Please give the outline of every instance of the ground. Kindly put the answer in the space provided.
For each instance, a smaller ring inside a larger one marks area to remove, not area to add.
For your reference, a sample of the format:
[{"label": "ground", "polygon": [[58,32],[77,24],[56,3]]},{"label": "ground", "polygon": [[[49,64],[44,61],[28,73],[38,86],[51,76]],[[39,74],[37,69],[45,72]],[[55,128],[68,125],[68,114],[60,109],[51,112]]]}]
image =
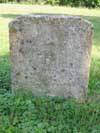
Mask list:
[{"label": "ground", "polygon": [[[1,105],[0,112],[0,133],[21,133],[25,132],[34,133],[44,133],[48,132],[53,133],[66,133],[66,131],[69,133],[99,133],[100,131],[100,75],[100,9],[75,8],[65,7],[52,6],[26,5],[18,5],[12,4],[14,5],[6,4],[0,4],[0,107]],[[85,102],[80,104],[77,103],[72,100],[68,102],[63,100],[64,99],[48,99],[48,100],[44,98],[41,99],[37,98],[25,97],[25,102],[23,101],[24,97],[19,95],[14,95],[7,91],[8,90],[10,89],[10,70],[9,49],[8,24],[11,20],[20,15],[26,14],[30,14],[28,13],[43,14],[45,13],[50,14],[60,14],[77,15],[90,21],[94,26],[93,42],[91,58],[91,65],[89,85],[88,90],[88,94],[87,98]],[[32,118],[35,113],[35,115],[37,117],[33,118],[38,120],[37,121],[30,119]],[[25,117],[21,114],[27,115],[25,120]],[[56,115],[58,117],[53,117]],[[25,127],[30,127],[26,129]],[[40,121],[44,120],[44,122]],[[27,112],[24,111],[27,110]],[[33,125],[34,128],[32,128]],[[26,109],[28,108],[29,110]],[[33,109],[34,111],[31,110]],[[35,123],[37,122],[38,124]],[[48,124],[51,123],[50,125]]]}]

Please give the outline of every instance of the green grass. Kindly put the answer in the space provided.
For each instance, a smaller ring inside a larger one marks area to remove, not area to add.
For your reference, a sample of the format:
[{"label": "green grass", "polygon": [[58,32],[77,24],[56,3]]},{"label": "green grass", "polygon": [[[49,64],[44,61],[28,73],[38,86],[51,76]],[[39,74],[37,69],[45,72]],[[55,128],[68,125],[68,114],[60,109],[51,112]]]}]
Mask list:
[{"label": "green grass", "polygon": [[[29,132],[30,133],[99,133],[100,131],[100,9],[73,8],[68,7],[46,6],[41,6],[35,5],[37,6],[27,5],[15,5],[1,4],[0,7],[0,133],[25,133]],[[78,15],[92,22],[94,26],[93,44],[92,51],[91,65],[90,76],[88,91],[88,96],[85,102],[83,103],[77,103],[73,100],[71,100],[65,101],[64,99],[54,98],[36,98],[24,93],[12,94],[6,90],[10,90],[10,72],[9,49],[8,26],[9,22],[17,16],[24,14],[30,14],[28,13],[33,13],[38,14],[36,13],[44,14],[42,13],[55,14],[63,14]]]},{"label": "green grass", "polygon": [[20,92],[15,94],[7,93],[4,95],[0,95],[0,133],[99,133],[100,131],[100,101],[99,103],[100,97],[98,97],[95,99],[92,98],[87,100],[86,103],[77,103],[72,99],[71,99],[67,101],[66,100],[62,98],[58,98],[48,97],[49,98],[43,97],[34,97],[30,94]]}]

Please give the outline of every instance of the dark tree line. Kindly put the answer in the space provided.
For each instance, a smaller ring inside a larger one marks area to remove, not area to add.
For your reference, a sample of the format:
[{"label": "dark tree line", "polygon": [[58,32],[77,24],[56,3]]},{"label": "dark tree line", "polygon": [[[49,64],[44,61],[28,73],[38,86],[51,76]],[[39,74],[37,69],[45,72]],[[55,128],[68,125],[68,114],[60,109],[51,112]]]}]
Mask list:
[{"label": "dark tree line", "polygon": [[0,4],[1,3],[7,2],[5,3],[10,2],[18,2],[16,3],[27,2],[33,4],[39,4],[43,3],[41,4],[45,3],[44,4],[59,5],[63,5],[68,6],[66,5],[78,7],[80,6],[85,7],[90,7],[94,8],[98,6],[100,6],[100,0],[0,0]]}]

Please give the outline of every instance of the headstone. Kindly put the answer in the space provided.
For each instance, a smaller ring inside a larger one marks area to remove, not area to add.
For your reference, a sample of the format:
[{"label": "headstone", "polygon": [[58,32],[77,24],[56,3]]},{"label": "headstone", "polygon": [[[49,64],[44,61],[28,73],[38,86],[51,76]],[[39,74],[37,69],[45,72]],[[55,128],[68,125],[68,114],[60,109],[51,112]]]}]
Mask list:
[{"label": "headstone", "polygon": [[84,20],[79,17],[62,15],[28,15],[22,16],[17,18],[9,24],[10,32],[10,39],[11,61],[11,80],[12,90],[21,89],[27,89],[32,91],[33,95],[40,96],[62,96],[66,98],[71,97],[78,99],[83,99],[86,94],[87,89],[88,85],[89,75],[90,62],[90,58],[92,39],[92,25],[88,21]]}]

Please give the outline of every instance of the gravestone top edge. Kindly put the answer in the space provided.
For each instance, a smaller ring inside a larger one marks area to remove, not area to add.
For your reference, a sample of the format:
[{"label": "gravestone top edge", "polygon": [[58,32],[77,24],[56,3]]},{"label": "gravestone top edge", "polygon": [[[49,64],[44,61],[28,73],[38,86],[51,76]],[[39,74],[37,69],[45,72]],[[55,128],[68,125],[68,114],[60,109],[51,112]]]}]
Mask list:
[{"label": "gravestone top edge", "polygon": [[59,14],[31,14],[27,15],[22,15],[16,18],[12,21],[9,23],[9,28],[10,28],[17,24],[17,27],[19,23],[19,26],[22,21],[24,24],[25,20],[27,23],[28,19],[30,22],[33,21],[33,23],[41,24],[42,23],[47,23],[45,22],[50,23],[53,24],[51,23],[58,24],[67,24],[69,20],[70,21],[73,21],[71,22],[75,21],[79,22],[80,24],[83,23],[84,23],[88,26],[86,27],[91,27],[89,28],[93,29],[93,24],[89,21],[82,18],[78,16],[67,15]]}]

